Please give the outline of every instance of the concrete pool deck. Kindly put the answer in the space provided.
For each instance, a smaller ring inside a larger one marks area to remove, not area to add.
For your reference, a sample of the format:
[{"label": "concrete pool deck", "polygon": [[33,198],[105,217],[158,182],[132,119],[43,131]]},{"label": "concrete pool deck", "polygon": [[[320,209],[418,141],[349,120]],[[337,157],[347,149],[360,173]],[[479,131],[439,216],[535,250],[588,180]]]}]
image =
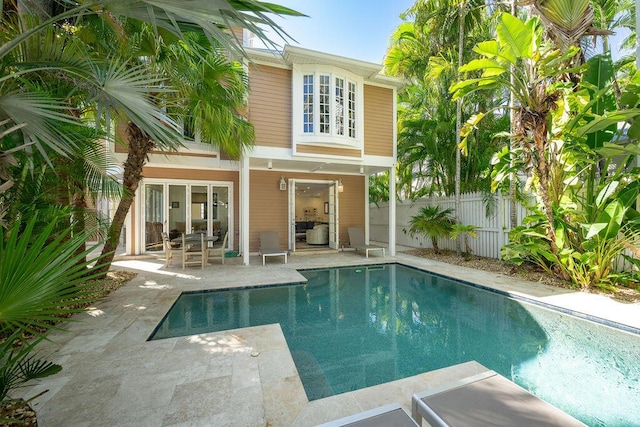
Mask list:
[{"label": "concrete pool deck", "polygon": [[225,265],[215,264],[203,269],[164,268],[162,259],[135,259],[115,261],[112,268],[137,272],[138,276],[86,312],[75,317],[79,321],[68,324],[66,332],[54,332],[39,348],[39,356],[63,365],[63,371],[17,392],[15,396],[27,399],[42,394],[30,402],[38,417],[39,426],[310,426],[395,402],[409,410],[411,394],[483,371],[479,364],[471,362],[311,402],[308,401],[279,325],[270,325],[153,341],[145,341],[182,291],[186,291],[305,281],[296,269],[372,264],[398,262],[612,321],[640,330],[640,304],[623,304],[604,296],[561,289],[487,272],[455,266],[402,254],[384,258],[373,256],[368,259],[351,251],[312,256],[294,255],[286,266],[278,259],[270,259],[264,267],[258,257],[252,258],[249,266],[240,266],[240,259],[228,259]]}]

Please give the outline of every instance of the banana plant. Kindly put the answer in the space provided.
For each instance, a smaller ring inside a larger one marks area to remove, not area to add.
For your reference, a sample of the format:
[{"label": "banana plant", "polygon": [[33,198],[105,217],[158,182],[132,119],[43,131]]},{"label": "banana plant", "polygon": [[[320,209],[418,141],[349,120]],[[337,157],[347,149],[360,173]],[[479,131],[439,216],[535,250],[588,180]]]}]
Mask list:
[{"label": "banana plant", "polygon": [[[558,78],[561,74],[577,71],[569,64],[579,51],[577,47],[569,47],[564,51],[557,50],[552,43],[544,43],[542,36],[542,29],[537,18],[530,19],[525,22],[510,14],[504,13],[499,16],[496,28],[496,39],[478,43],[473,50],[482,57],[475,59],[459,68],[468,78],[453,85],[450,89],[455,99],[467,96],[475,92],[501,87],[506,89],[516,98],[515,117],[516,126],[513,136],[517,146],[521,151],[525,169],[532,170],[533,180],[547,216],[548,226],[545,232],[553,250],[556,253],[553,205],[558,200],[550,189],[552,169],[551,164],[552,148],[549,125],[551,117],[562,94],[562,84]],[[466,150],[467,138],[486,113],[480,113],[471,117],[463,128],[462,133],[461,150]]]}]

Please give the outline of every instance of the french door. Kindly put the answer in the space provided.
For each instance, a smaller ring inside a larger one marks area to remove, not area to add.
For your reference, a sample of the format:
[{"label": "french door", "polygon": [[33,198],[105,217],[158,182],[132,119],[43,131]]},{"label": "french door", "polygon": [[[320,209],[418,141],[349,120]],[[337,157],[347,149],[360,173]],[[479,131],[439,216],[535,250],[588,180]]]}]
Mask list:
[{"label": "french door", "polygon": [[329,248],[338,249],[339,241],[339,212],[338,203],[339,181],[300,180],[292,179],[288,179],[288,198],[289,250],[296,251],[296,222],[298,219],[308,221],[308,218],[304,218],[300,217],[301,207],[296,205],[297,191],[297,186],[312,183],[326,185],[329,191],[327,204],[329,210],[322,213],[328,214],[329,236]]},{"label": "french door", "polygon": [[[233,183],[205,183],[201,182],[183,183],[154,182],[147,180],[144,184],[144,201],[141,206],[141,244],[140,252],[163,251],[161,232],[167,232],[170,238],[178,237],[183,233],[203,232],[210,236],[218,236],[221,242],[226,232],[233,229]],[[229,247],[233,247],[233,233],[229,233]]]}]

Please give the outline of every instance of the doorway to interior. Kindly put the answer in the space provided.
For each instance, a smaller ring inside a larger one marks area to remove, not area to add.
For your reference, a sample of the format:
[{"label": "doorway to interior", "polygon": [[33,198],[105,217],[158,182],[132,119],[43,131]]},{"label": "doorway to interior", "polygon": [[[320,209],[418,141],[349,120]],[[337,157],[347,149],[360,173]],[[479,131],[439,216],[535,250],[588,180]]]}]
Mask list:
[{"label": "doorway to interior", "polygon": [[306,251],[324,249],[337,249],[339,240],[338,231],[339,218],[338,213],[338,181],[326,180],[289,179],[289,251]]}]

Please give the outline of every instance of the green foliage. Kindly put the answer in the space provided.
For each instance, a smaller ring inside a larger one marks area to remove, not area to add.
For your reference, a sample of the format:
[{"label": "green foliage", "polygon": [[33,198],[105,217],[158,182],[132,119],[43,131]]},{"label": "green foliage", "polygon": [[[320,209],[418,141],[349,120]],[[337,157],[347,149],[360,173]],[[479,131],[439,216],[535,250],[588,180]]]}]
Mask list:
[{"label": "green foliage", "polygon": [[478,238],[477,230],[481,228],[481,227],[473,225],[453,224],[450,236],[451,239],[454,240],[460,235],[464,235],[465,251],[466,254],[471,254],[472,250],[469,241],[469,236],[475,239]]},{"label": "green foliage", "polygon": [[[448,90],[458,73],[458,13],[459,7],[458,3],[418,2],[406,13],[406,18],[411,20],[400,25],[392,36],[392,43],[385,60],[385,68],[389,74],[403,77],[412,83],[399,92],[398,105],[398,179],[397,192],[400,199],[411,200],[435,194],[454,195],[456,185],[456,105]],[[501,94],[497,91],[488,96],[469,97],[465,101],[462,112],[464,116],[490,110],[486,119],[466,141],[469,148],[461,159],[459,181],[462,192],[485,191],[490,187],[490,163],[492,154],[505,141],[493,138],[496,129],[507,130],[509,126],[508,117],[491,109],[501,103]],[[488,24],[496,8],[487,9],[482,1],[474,0],[465,3],[463,53],[466,58],[470,58],[472,46],[478,41],[488,37],[492,30]]]},{"label": "green foliage", "polygon": [[[507,89],[516,99],[515,114],[516,124],[511,147],[502,149],[493,158],[492,190],[504,189],[514,175],[527,178],[525,189],[532,189],[537,199],[529,208],[533,213],[510,233],[511,243],[502,249],[503,257],[517,264],[529,261],[581,288],[597,286],[608,289],[617,283],[633,283],[637,278],[632,271],[617,271],[617,266],[623,258],[635,264],[636,260],[627,251],[637,255],[639,229],[635,205],[639,192],[639,170],[633,168],[635,158],[640,152],[636,143],[640,130],[637,120],[640,115],[640,79],[635,75],[622,90],[618,108],[614,91],[615,69],[609,53],[593,56],[584,64],[579,64],[577,41],[582,29],[567,17],[589,15],[589,2],[565,2],[561,9],[543,8],[538,15],[545,25],[545,33],[537,18],[524,22],[502,13],[497,24],[496,39],[476,44],[475,50],[482,58],[470,61],[460,69],[469,76],[450,88],[456,98],[499,87]],[[484,111],[469,119],[464,129],[462,147],[481,121]],[[627,135],[634,143],[630,143],[617,128],[625,122],[628,129]],[[553,40],[544,40],[545,34],[552,34]]]},{"label": "green foliage", "polygon": [[374,203],[377,207],[381,203],[389,201],[389,172],[384,172],[379,174],[369,176],[369,203]]},{"label": "green foliage", "polygon": [[454,220],[450,215],[453,211],[452,209],[443,209],[437,206],[426,206],[420,209],[419,213],[411,218],[410,222],[409,235],[414,236],[417,234],[423,235],[430,238],[435,253],[439,253],[438,239],[442,237],[448,237],[452,231]]},{"label": "green foliage", "polygon": [[[62,367],[39,359],[34,354],[37,344],[45,339],[52,328],[60,328],[54,324],[65,320],[68,315],[81,311],[81,305],[95,301],[92,291],[95,284],[86,284],[96,276],[87,270],[89,263],[97,260],[86,261],[85,257],[93,248],[84,252],[79,251],[90,234],[86,233],[72,234],[72,226],[60,230],[55,221],[46,224],[40,223],[37,215],[28,220],[15,222],[7,231],[0,228],[0,304],[0,336],[4,339],[0,346],[0,401],[4,401],[11,390],[30,380],[44,377],[58,372]],[[67,215],[58,215],[59,220],[66,221]],[[27,334],[34,337],[31,341],[26,341]]]}]

